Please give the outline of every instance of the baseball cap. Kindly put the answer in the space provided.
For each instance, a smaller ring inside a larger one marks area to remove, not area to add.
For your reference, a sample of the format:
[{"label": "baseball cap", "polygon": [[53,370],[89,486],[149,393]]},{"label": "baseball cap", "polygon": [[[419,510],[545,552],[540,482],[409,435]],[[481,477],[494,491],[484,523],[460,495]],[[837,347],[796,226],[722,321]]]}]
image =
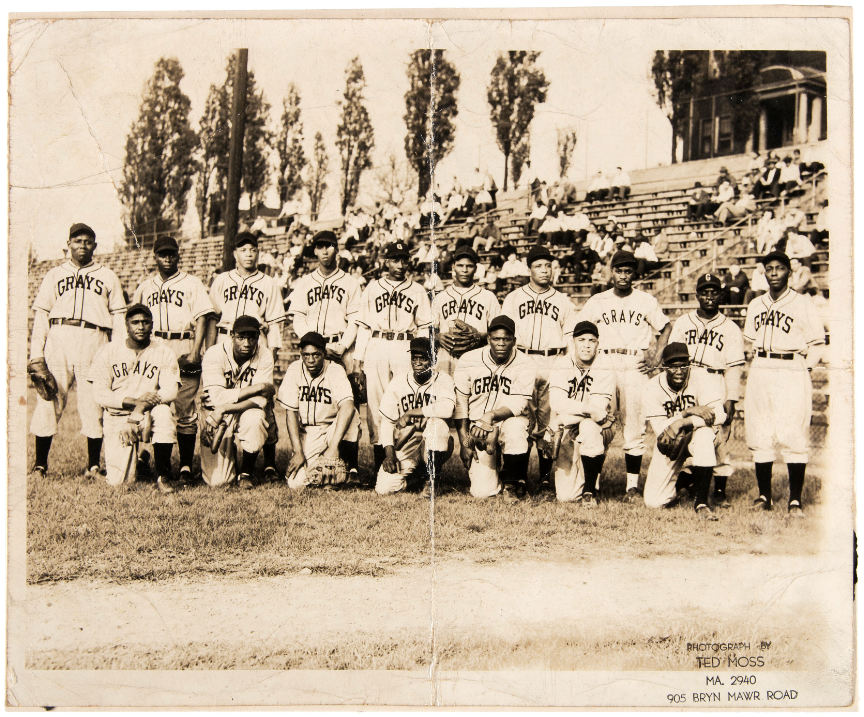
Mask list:
[{"label": "baseball cap", "polygon": [[322,335],[316,332],[308,332],[303,335],[299,342],[299,348],[309,345],[313,346],[323,351],[326,350],[326,341]]},{"label": "baseball cap", "polygon": [[152,314],[149,308],[145,305],[141,303],[135,303],[126,308],[125,318],[128,319],[133,316],[141,314],[147,316],[148,319],[152,320]]},{"label": "baseball cap", "polygon": [[82,223],[75,223],[70,227],[69,234],[70,239],[81,234],[88,234],[94,240],[96,237],[94,230],[86,224]]},{"label": "baseball cap", "polygon": [[176,252],[179,248],[176,240],[173,236],[167,235],[169,236],[162,236],[156,239],[154,243],[154,253],[157,254],[161,251],[168,249],[170,249]]},{"label": "baseball cap", "polygon": [[499,315],[491,320],[488,327],[488,334],[497,329],[506,329],[510,334],[515,336],[515,323],[511,318],[505,315]]},{"label": "baseball cap", "polygon": [[596,337],[599,337],[599,332],[596,324],[590,321],[581,321],[576,324],[573,332],[574,338],[584,334],[591,334]]},{"label": "baseball cap", "polygon": [[616,252],[611,261],[611,268],[614,268],[618,266],[627,265],[635,266],[638,264],[633,252],[623,251]]},{"label": "baseball cap", "polygon": [[479,258],[470,245],[465,244],[456,249],[453,255],[453,260],[454,262],[460,258],[468,258],[475,263],[479,263]]},{"label": "baseball cap", "polygon": [[338,248],[338,240],[335,234],[331,231],[327,230],[323,230],[315,234],[312,241],[313,246],[320,244],[329,244]]},{"label": "baseball cap", "polygon": [[255,234],[248,232],[242,232],[238,233],[234,241],[234,247],[235,249],[246,244],[253,244],[257,247],[258,243],[258,239]]},{"label": "baseball cap", "polygon": [[429,338],[421,337],[416,337],[410,341],[410,353],[421,353],[427,356],[431,356],[432,352],[431,342]]},{"label": "baseball cap", "polygon": [[676,361],[684,360],[689,363],[690,359],[687,347],[683,342],[670,342],[664,349],[662,355],[662,363],[667,364]]},{"label": "baseball cap", "polygon": [[555,258],[551,253],[548,248],[542,245],[535,244],[535,245],[531,247],[526,259],[526,264],[530,267],[533,262],[543,259],[551,261]]},{"label": "baseball cap", "polygon": [[232,332],[236,334],[241,332],[248,331],[260,332],[260,324],[257,318],[247,315],[242,315],[236,319],[232,327]]},{"label": "baseball cap", "polygon": [[775,250],[764,256],[759,262],[765,265],[773,260],[779,261],[787,267],[791,269],[791,263],[787,254],[779,250]]},{"label": "baseball cap", "polygon": [[386,257],[389,259],[401,257],[409,258],[409,251],[407,245],[400,241],[391,243],[387,248]]},{"label": "baseball cap", "polygon": [[696,286],[696,290],[699,291],[705,287],[712,286],[719,289],[722,288],[722,279],[717,275],[709,272],[699,276]]}]

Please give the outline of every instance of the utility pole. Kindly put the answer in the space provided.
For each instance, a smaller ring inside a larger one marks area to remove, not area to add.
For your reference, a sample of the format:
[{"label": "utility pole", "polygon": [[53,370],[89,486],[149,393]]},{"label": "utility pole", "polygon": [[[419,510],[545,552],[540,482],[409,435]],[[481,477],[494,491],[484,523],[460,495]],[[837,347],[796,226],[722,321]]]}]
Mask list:
[{"label": "utility pole", "polygon": [[238,210],[243,159],[243,146],[245,125],[248,48],[237,49],[234,77],[230,134],[230,146],[227,188],[224,211],[225,223],[222,270],[227,271],[234,268],[233,246],[238,226]]}]

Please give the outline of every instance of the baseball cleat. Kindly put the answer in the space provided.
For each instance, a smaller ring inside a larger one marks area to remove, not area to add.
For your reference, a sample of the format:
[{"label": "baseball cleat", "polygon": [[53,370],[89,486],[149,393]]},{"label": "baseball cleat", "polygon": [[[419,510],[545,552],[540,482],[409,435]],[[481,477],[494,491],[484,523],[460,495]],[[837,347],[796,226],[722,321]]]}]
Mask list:
[{"label": "baseball cleat", "polygon": [[188,466],[181,466],[178,473],[178,479],[180,483],[185,484],[190,484],[192,481],[192,469]]},{"label": "baseball cleat", "polygon": [[92,466],[86,470],[84,474],[84,478],[88,480],[97,480],[103,477],[104,475],[100,470],[99,466]]},{"label": "baseball cleat", "polygon": [[714,507],[727,508],[731,507],[731,504],[726,496],[725,492],[715,492],[713,495],[713,499]]},{"label": "baseball cleat", "polygon": [[282,479],[280,476],[277,469],[273,466],[268,466],[264,468],[263,477],[266,482],[276,482]]},{"label": "baseball cleat", "polygon": [[718,519],[711,508],[711,507],[703,503],[696,506],[695,509],[696,514],[702,519],[708,521],[717,521]]},{"label": "baseball cleat", "polygon": [[581,497],[581,503],[583,507],[589,509],[593,509],[597,507],[597,503],[592,493],[583,493]]},{"label": "baseball cleat", "polygon": [[637,488],[631,488],[626,491],[626,493],[623,498],[623,502],[632,504],[638,502],[640,494]]},{"label": "baseball cleat", "polygon": [[524,484],[517,483],[513,484],[504,484],[501,495],[509,500],[520,500],[525,497],[526,492],[526,488]]},{"label": "baseball cleat", "polygon": [[245,490],[250,490],[254,487],[251,481],[251,476],[247,473],[242,473],[238,475],[238,479],[237,484],[240,489]]},{"label": "baseball cleat", "polygon": [[159,492],[163,494],[170,494],[175,492],[175,490],[170,484],[166,477],[162,476],[158,476],[156,483],[156,487]]},{"label": "baseball cleat", "polygon": [[796,519],[801,519],[805,517],[802,507],[798,501],[790,501],[788,508],[789,517]]},{"label": "baseball cleat", "polygon": [[760,495],[753,501],[752,508],[755,511],[769,511],[773,510],[773,506],[771,502],[764,496]]},{"label": "baseball cleat", "polygon": [[46,477],[47,473],[47,467],[39,465],[35,465],[30,472],[30,476],[34,478],[42,478]]}]

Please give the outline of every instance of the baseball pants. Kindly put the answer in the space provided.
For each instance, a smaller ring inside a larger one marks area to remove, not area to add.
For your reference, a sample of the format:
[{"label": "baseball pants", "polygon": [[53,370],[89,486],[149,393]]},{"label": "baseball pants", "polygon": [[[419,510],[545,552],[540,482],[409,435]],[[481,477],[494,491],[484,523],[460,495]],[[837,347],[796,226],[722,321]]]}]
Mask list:
[{"label": "baseball pants", "polygon": [[526,354],[531,361],[536,374],[534,392],[528,403],[528,410],[533,422],[532,435],[538,438],[543,437],[549,425],[551,413],[549,390],[549,383],[551,371],[557,360],[558,356],[550,356],[530,355]]},{"label": "baseball pants", "polygon": [[43,437],[55,435],[58,423],[66,406],[69,391],[74,381],[77,387],[77,408],[81,424],[81,433],[88,438],[99,438],[103,437],[102,408],[95,403],[92,393],[92,384],[88,382],[90,365],[97,350],[108,342],[108,335],[105,331],[68,325],[52,325],[49,330],[46,340],[44,355],[48,368],[56,380],[58,391],[54,401],[46,401],[37,395],[29,432],[36,436]]},{"label": "baseball pants", "polygon": [[[335,439],[336,421],[329,424],[303,426],[301,436],[303,451],[307,463],[320,456]],[[287,479],[287,485],[293,490],[303,490],[309,483],[306,473],[305,467],[301,467],[293,476]],[[360,425],[359,415],[355,412],[344,435],[341,440],[348,441],[359,441]]]},{"label": "baseball pants", "polygon": [[406,340],[389,340],[376,337],[370,339],[366,351],[366,358],[364,362],[364,371],[366,378],[367,400],[367,420],[369,431],[369,440],[373,445],[378,444],[378,433],[380,421],[379,410],[384,391],[394,375],[401,372],[406,372],[410,370],[410,342]]},{"label": "baseball pants", "polygon": [[[177,433],[187,435],[194,435],[198,428],[198,417],[196,403],[196,399],[200,386],[200,376],[186,376],[180,373],[180,385],[177,396],[173,403],[177,424]],[[188,353],[192,348],[193,343],[192,339],[172,339],[164,341],[172,350],[177,358]]]},{"label": "baseball pants", "polygon": [[476,498],[487,498],[498,494],[502,488],[499,476],[499,454],[518,455],[527,453],[529,449],[528,438],[529,419],[524,416],[507,418],[498,425],[497,450],[492,454],[475,448],[475,457],[468,470],[470,482],[470,494]]},{"label": "baseball pants", "polygon": [[[106,411],[103,414],[105,463],[106,467],[106,480],[109,485],[115,486],[136,481],[138,452],[141,442],[132,446],[122,445],[119,438],[120,432],[128,428],[128,414],[114,416]],[[173,407],[169,404],[160,404],[149,410],[151,431],[149,443],[172,444],[176,442],[176,421]]]},{"label": "baseball pants", "polygon": [[637,369],[638,357],[626,355],[611,354],[607,356],[615,370],[617,411],[622,428],[623,449],[626,454],[637,456],[642,456],[645,451],[645,422],[642,406],[642,400],[648,385],[649,378]]},{"label": "baseball pants", "polygon": [[756,357],[753,361],[747,378],[744,401],[746,441],[756,463],[773,462],[778,451],[785,463],[807,463],[809,456],[809,436],[812,407],[812,383],[803,358],[791,360],[773,359]]},{"label": "baseball pants", "polygon": [[584,475],[581,456],[599,456],[604,454],[612,437],[611,429],[604,432],[596,422],[589,418],[583,418],[578,425],[562,427],[563,433],[554,467],[554,481],[557,500],[561,502],[568,502],[580,499],[584,488]]},{"label": "baseball pants", "polygon": [[398,492],[406,488],[406,478],[424,458],[427,451],[447,452],[450,429],[446,421],[440,418],[427,418],[424,424],[410,424],[401,429],[396,429],[394,435],[394,446],[398,465],[396,473],[388,473],[381,469],[378,474],[375,487],[376,493],[383,495]]},{"label": "baseball pants", "polygon": [[645,505],[652,508],[661,508],[672,502],[676,496],[676,481],[683,469],[689,466],[702,467],[714,467],[716,463],[716,454],[715,450],[716,430],[711,427],[704,426],[694,429],[688,448],[689,455],[673,462],[660,452],[655,446],[649,466],[643,491],[643,497]]},{"label": "baseball pants", "polygon": [[[265,410],[260,408],[250,408],[239,414],[229,414],[235,417],[233,421],[229,421],[229,425],[215,455],[208,447],[202,447],[200,452],[202,477],[205,483],[211,487],[225,486],[236,479],[236,452],[238,445],[241,450],[251,453],[258,452],[263,446],[267,437],[267,426]],[[203,408],[198,417],[202,429],[210,412]]]},{"label": "baseball pants", "polygon": [[[731,426],[721,426],[715,441],[717,464],[714,469],[713,475],[727,478],[732,476],[734,470],[729,460],[729,453],[727,442],[731,434]],[[709,372],[702,367],[696,366],[691,368],[691,372],[701,372],[700,380],[714,384],[714,389],[717,395],[725,395],[726,387],[723,375],[715,373]]]}]

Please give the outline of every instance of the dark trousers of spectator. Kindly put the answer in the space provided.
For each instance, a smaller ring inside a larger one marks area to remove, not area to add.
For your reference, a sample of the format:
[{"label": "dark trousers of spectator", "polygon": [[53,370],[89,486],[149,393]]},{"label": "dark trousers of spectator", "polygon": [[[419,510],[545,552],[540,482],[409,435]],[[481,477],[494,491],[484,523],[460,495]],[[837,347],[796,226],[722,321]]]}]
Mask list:
[{"label": "dark trousers of spectator", "polygon": [[744,300],[746,295],[744,291],[741,287],[733,286],[728,288],[723,292],[724,294],[722,301],[728,305],[741,305],[745,303]]},{"label": "dark trousers of spectator", "polygon": [[781,185],[781,190],[786,192],[787,195],[802,194],[804,190],[803,186],[797,182],[793,181],[789,181]]},{"label": "dark trousers of spectator", "polygon": [[774,199],[778,198],[781,190],[781,186],[778,180],[768,185],[758,182],[752,186],[752,192],[756,200],[761,199],[772,195]]},{"label": "dark trousers of spectator", "polygon": [[688,221],[701,221],[707,216],[713,213],[718,207],[718,203],[711,201],[700,202],[702,203],[688,204]]},{"label": "dark trousers of spectator", "polygon": [[628,200],[631,190],[631,186],[623,186],[621,187],[612,187],[611,192],[611,198],[613,199]]},{"label": "dark trousers of spectator", "polygon": [[637,259],[636,273],[636,277],[639,278],[643,277],[647,274],[651,273],[661,266],[662,262],[657,262],[649,261],[642,258]]},{"label": "dark trousers of spectator", "polygon": [[536,234],[539,227],[543,222],[543,219],[531,218],[526,223],[524,228],[524,232],[526,236],[532,236]]},{"label": "dark trousers of spectator", "polygon": [[588,192],[586,196],[586,201],[592,202],[595,201],[602,201],[608,198],[609,193],[609,189],[599,189]]},{"label": "dark trousers of spectator", "polygon": [[810,235],[811,242],[815,245],[823,245],[827,244],[829,234],[828,230],[813,230]]}]

